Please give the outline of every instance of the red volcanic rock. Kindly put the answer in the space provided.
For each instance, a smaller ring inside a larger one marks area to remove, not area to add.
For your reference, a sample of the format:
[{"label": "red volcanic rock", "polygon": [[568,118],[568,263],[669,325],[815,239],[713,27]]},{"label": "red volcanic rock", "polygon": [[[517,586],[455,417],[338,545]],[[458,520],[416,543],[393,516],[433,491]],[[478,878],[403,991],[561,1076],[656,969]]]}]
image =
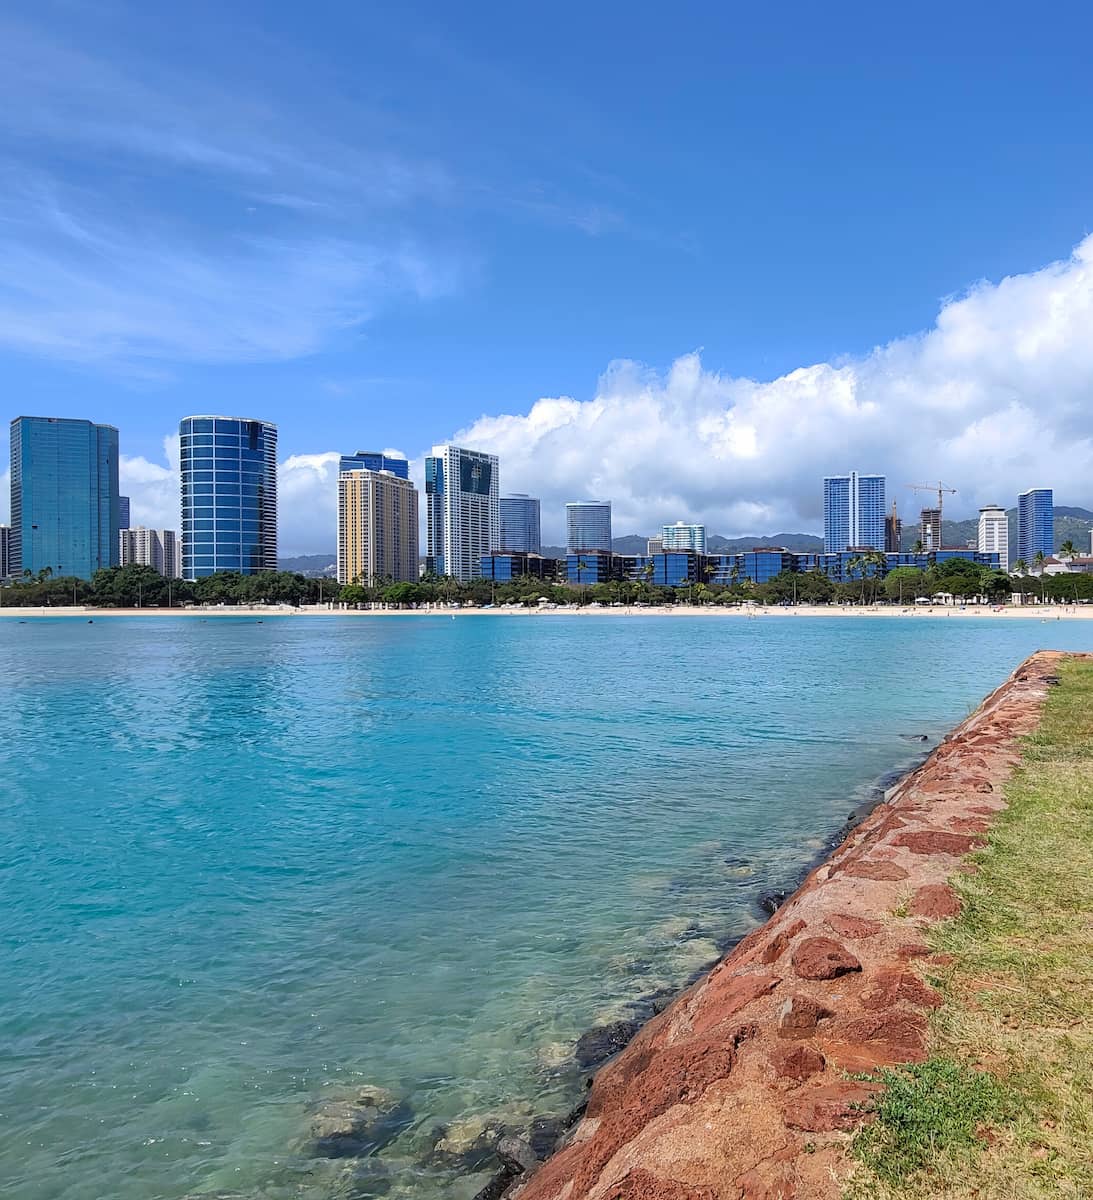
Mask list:
[{"label": "red volcanic rock", "polygon": [[962,908],[962,902],[954,890],[946,884],[933,884],[923,886],[916,890],[909,905],[909,911],[911,915],[937,920],[953,918],[959,914]]},{"label": "red volcanic rock", "polygon": [[675,1180],[662,1178],[642,1168],[633,1169],[616,1185],[611,1189],[612,1200],[718,1200],[718,1194],[710,1188],[688,1185]]},{"label": "red volcanic rock", "polygon": [[943,1002],[936,991],[915,975],[901,969],[885,969],[878,973],[867,990],[860,997],[861,1006],[867,1010],[873,1011],[891,1008],[902,1002],[919,1007],[936,1008]]},{"label": "red volcanic rock", "polygon": [[897,947],[897,956],[902,959],[906,960],[914,958],[930,956],[930,948],[922,943],[909,943]]},{"label": "red volcanic rock", "polygon": [[983,839],[969,834],[959,834],[933,829],[901,833],[894,841],[894,845],[904,847],[913,853],[921,855],[948,854],[955,856],[961,856],[968,853],[974,848],[983,844]]},{"label": "red volcanic rock", "polygon": [[951,829],[964,833],[983,833],[989,831],[990,823],[985,818],[977,816],[965,816],[952,818],[949,823]]},{"label": "red volcanic rock", "polygon": [[775,1045],[770,1052],[769,1061],[774,1074],[778,1079],[800,1082],[823,1071],[826,1061],[820,1052],[806,1045]]},{"label": "red volcanic rock", "polygon": [[984,780],[975,785],[975,791],[978,793],[991,793],[995,790],[991,782]]},{"label": "red volcanic rock", "polygon": [[790,1100],[785,1107],[784,1122],[789,1127],[811,1132],[824,1132],[854,1129],[868,1118],[867,1106],[875,1093],[872,1089],[852,1081],[840,1081],[811,1089]]},{"label": "red volcanic rock", "polygon": [[925,1044],[927,1025],[926,1018],[920,1013],[896,1009],[864,1016],[847,1022],[839,1032],[844,1041],[851,1043],[876,1043],[884,1046],[889,1056],[888,1061],[909,1061],[922,1054]]},{"label": "red volcanic rock", "polygon": [[872,936],[882,931],[885,924],[881,921],[845,914],[830,914],[825,921],[828,927],[841,936],[858,939]]},{"label": "red volcanic rock", "polygon": [[764,964],[770,964],[776,961],[784,952],[793,938],[804,929],[806,923],[802,920],[797,920],[790,925],[776,934],[758,956],[758,961]]},{"label": "red volcanic rock", "polygon": [[845,867],[843,874],[857,878],[879,881],[899,881],[908,878],[908,871],[898,864],[887,860],[860,860]]},{"label": "red volcanic rock", "polygon": [[828,980],[862,969],[860,961],[843,946],[831,938],[816,937],[803,940],[793,952],[792,964],[798,976],[805,979]]},{"label": "red volcanic rock", "polygon": [[794,995],[787,998],[779,1010],[778,1019],[778,1036],[783,1038],[798,1039],[810,1037],[816,1030],[818,1022],[834,1015],[832,1011],[810,997],[799,995]]},{"label": "red volcanic rock", "polygon": [[703,1034],[732,1017],[753,1001],[773,991],[781,981],[780,977],[769,973],[759,974],[746,973],[740,974],[721,973],[712,977],[702,994],[701,1004],[692,1021],[693,1032]]},{"label": "red volcanic rock", "polygon": [[739,1200],[798,1200],[799,1192],[792,1164],[780,1165],[767,1161],[759,1167],[738,1179],[735,1185],[740,1188]]}]

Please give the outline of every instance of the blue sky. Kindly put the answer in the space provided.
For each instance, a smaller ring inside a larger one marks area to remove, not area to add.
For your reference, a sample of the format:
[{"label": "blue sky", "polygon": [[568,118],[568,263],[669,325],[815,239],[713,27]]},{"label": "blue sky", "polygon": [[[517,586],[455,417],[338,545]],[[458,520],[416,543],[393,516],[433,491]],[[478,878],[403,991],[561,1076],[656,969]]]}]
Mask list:
[{"label": "blue sky", "polygon": [[[0,22],[0,375],[10,412],[81,416],[118,424],[140,516],[170,524],[173,481],[163,443],[186,412],[233,411],[278,422],[289,493],[316,519],[285,518],[288,551],[329,548],[330,453],[392,446],[412,457],[459,432],[504,452],[503,485],[556,500],[607,490],[625,528],[698,515],[724,533],[816,526],[816,478],[832,470],[889,468],[895,478],[962,470],[957,503],[970,509],[1000,477],[1009,491],[1038,483],[1087,388],[1088,266],[1083,241],[1093,222],[1093,83],[1088,62],[1093,20],[1087,5],[755,5],[252,3],[166,5],[8,0]],[[1014,331],[1052,311],[1053,262],[1068,281],[1067,337],[1022,390],[956,360],[947,379],[927,352],[897,386],[867,380],[879,346],[913,347],[969,294],[994,299],[987,328],[1007,316]],[[1015,402],[1045,445],[1042,462],[1016,434],[982,471],[947,450]],[[800,426],[813,429],[784,471],[762,469]],[[1009,312],[1005,279],[1026,280],[1028,308]],[[909,447],[903,436],[926,411],[932,444]],[[705,446],[703,464],[665,444],[674,434]],[[790,379],[793,404],[750,386]],[[1061,502],[1093,503],[1063,471]],[[1042,391],[1061,383],[1066,402],[1046,413]],[[827,369],[802,391],[794,371]],[[850,368],[853,414],[838,407]]]}]

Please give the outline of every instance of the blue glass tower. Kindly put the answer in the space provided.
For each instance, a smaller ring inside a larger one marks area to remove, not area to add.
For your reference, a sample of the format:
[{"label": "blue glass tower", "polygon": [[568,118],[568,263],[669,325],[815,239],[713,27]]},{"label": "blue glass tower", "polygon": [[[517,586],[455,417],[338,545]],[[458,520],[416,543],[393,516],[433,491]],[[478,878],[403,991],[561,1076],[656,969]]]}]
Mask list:
[{"label": "blue glass tower", "polygon": [[1018,496],[1018,558],[1031,566],[1039,552],[1046,557],[1052,554],[1054,546],[1053,511],[1053,489],[1031,489]]},{"label": "blue glass tower", "polygon": [[837,553],[852,548],[856,549],[867,548],[883,551],[885,544],[885,477],[880,475],[862,475],[852,472],[845,476],[829,477],[824,478],[824,552]]},{"label": "blue glass tower", "polygon": [[500,546],[502,553],[524,553],[539,554],[541,550],[540,515],[540,499],[521,494],[500,497]]},{"label": "blue glass tower", "polygon": [[379,452],[358,451],[352,455],[342,455],[339,461],[339,473],[355,470],[388,471],[403,479],[408,479],[408,460],[395,456],[389,456]]},{"label": "blue glass tower", "polygon": [[234,571],[249,575],[277,569],[277,428],[271,423],[245,418],[214,416],[185,417],[180,424],[183,579],[192,580],[223,571]]},{"label": "blue glass tower", "polygon": [[11,532],[9,536],[11,571],[17,577],[27,570],[35,574],[48,568],[53,576],[74,576],[88,580],[99,569],[117,565],[119,557],[118,429],[84,420],[20,416],[11,422]]},{"label": "blue glass tower", "polygon": [[611,502],[595,501],[566,503],[567,537],[567,552],[571,554],[587,551],[602,551],[610,554],[612,550]]}]

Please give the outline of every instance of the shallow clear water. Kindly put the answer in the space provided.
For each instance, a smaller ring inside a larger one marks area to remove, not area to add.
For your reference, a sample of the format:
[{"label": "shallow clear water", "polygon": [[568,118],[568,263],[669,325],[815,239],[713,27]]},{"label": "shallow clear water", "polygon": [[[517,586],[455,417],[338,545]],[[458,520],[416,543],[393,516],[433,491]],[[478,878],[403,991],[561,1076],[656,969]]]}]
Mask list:
[{"label": "shallow clear water", "polygon": [[[381,1170],[393,1197],[471,1196],[480,1184],[425,1161],[440,1124],[493,1112],[512,1120],[567,1109],[580,1084],[567,1056],[577,1035],[660,987],[679,984],[757,921],[756,893],[795,879],[878,778],[917,754],[900,733],[940,734],[964,716],[1028,653],[1042,645],[1093,650],[1093,623],[996,620],[536,618],[127,619],[0,622],[0,747],[0,1192],[27,1200],[174,1200],[189,1193],[316,1199],[368,1195]],[[318,1098],[358,1084],[378,1084],[406,1098],[413,1122],[367,1166],[307,1154],[308,1109]]]}]

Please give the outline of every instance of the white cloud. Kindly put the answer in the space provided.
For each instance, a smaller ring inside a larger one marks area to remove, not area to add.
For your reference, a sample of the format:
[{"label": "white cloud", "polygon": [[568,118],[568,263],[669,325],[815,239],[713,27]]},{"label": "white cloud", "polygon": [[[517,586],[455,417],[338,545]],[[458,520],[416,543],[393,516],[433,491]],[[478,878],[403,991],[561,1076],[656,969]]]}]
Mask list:
[{"label": "white cloud", "polygon": [[[982,503],[1014,504],[1018,491],[1031,486],[1053,486],[1058,504],[1093,505],[1093,240],[1090,236],[1066,260],[997,284],[983,283],[944,304],[931,331],[894,341],[860,358],[803,367],[766,383],[705,371],[697,353],[683,354],[664,375],[628,360],[611,364],[589,399],[543,398],[524,414],[486,415],[452,436],[462,444],[499,453],[503,488],[541,496],[545,538],[560,540],[565,500],[595,496],[613,500],[616,533],[650,533],[665,521],[702,520],[712,532],[739,535],[821,529],[821,476],[850,469],[884,472],[903,513],[913,517],[923,500],[902,485],[940,478],[960,491],[946,503],[952,516],[971,516]],[[335,542],[337,452],[291,455],[280,466],[280,546],[285,554],[331,551]],[[132,458],[123,462],[123,479],[133,498],[134,518],[152,512],[177,524],[177,451],[167,439],[167,467]],[[412,462],[411,474],[421,485],[421,457]]]},{"label": "white cloud", "polygon": [[984,502],[1015,503],[1017,492],[1031,486],[1055,486],[1057,503],[1093,505],[1093,235],[1062,262],[994,284],[984,282],[942,305],[935,327],[924,334],[901,338],[863,357],[803,367],[766,383],[705,371],[698,353],[684,354],[663,375],[630,361],[612,363],[590,399],[543,398],[524,415],[485,416],[454,435],[454,441],[501,455],[502,488],[541,495],[545,538],[560,538],[564,501],[589,495],[613,500],[615,533],[647,532],[676,519],[705,521],[710,530],[737,536],[821,528],[821,476],[853,469],[886,473],[889,493],[905,515],[915,516],[922,500],[903,485],[940,478],[960,491],[948,504],[952,516],[969,516]]}]

